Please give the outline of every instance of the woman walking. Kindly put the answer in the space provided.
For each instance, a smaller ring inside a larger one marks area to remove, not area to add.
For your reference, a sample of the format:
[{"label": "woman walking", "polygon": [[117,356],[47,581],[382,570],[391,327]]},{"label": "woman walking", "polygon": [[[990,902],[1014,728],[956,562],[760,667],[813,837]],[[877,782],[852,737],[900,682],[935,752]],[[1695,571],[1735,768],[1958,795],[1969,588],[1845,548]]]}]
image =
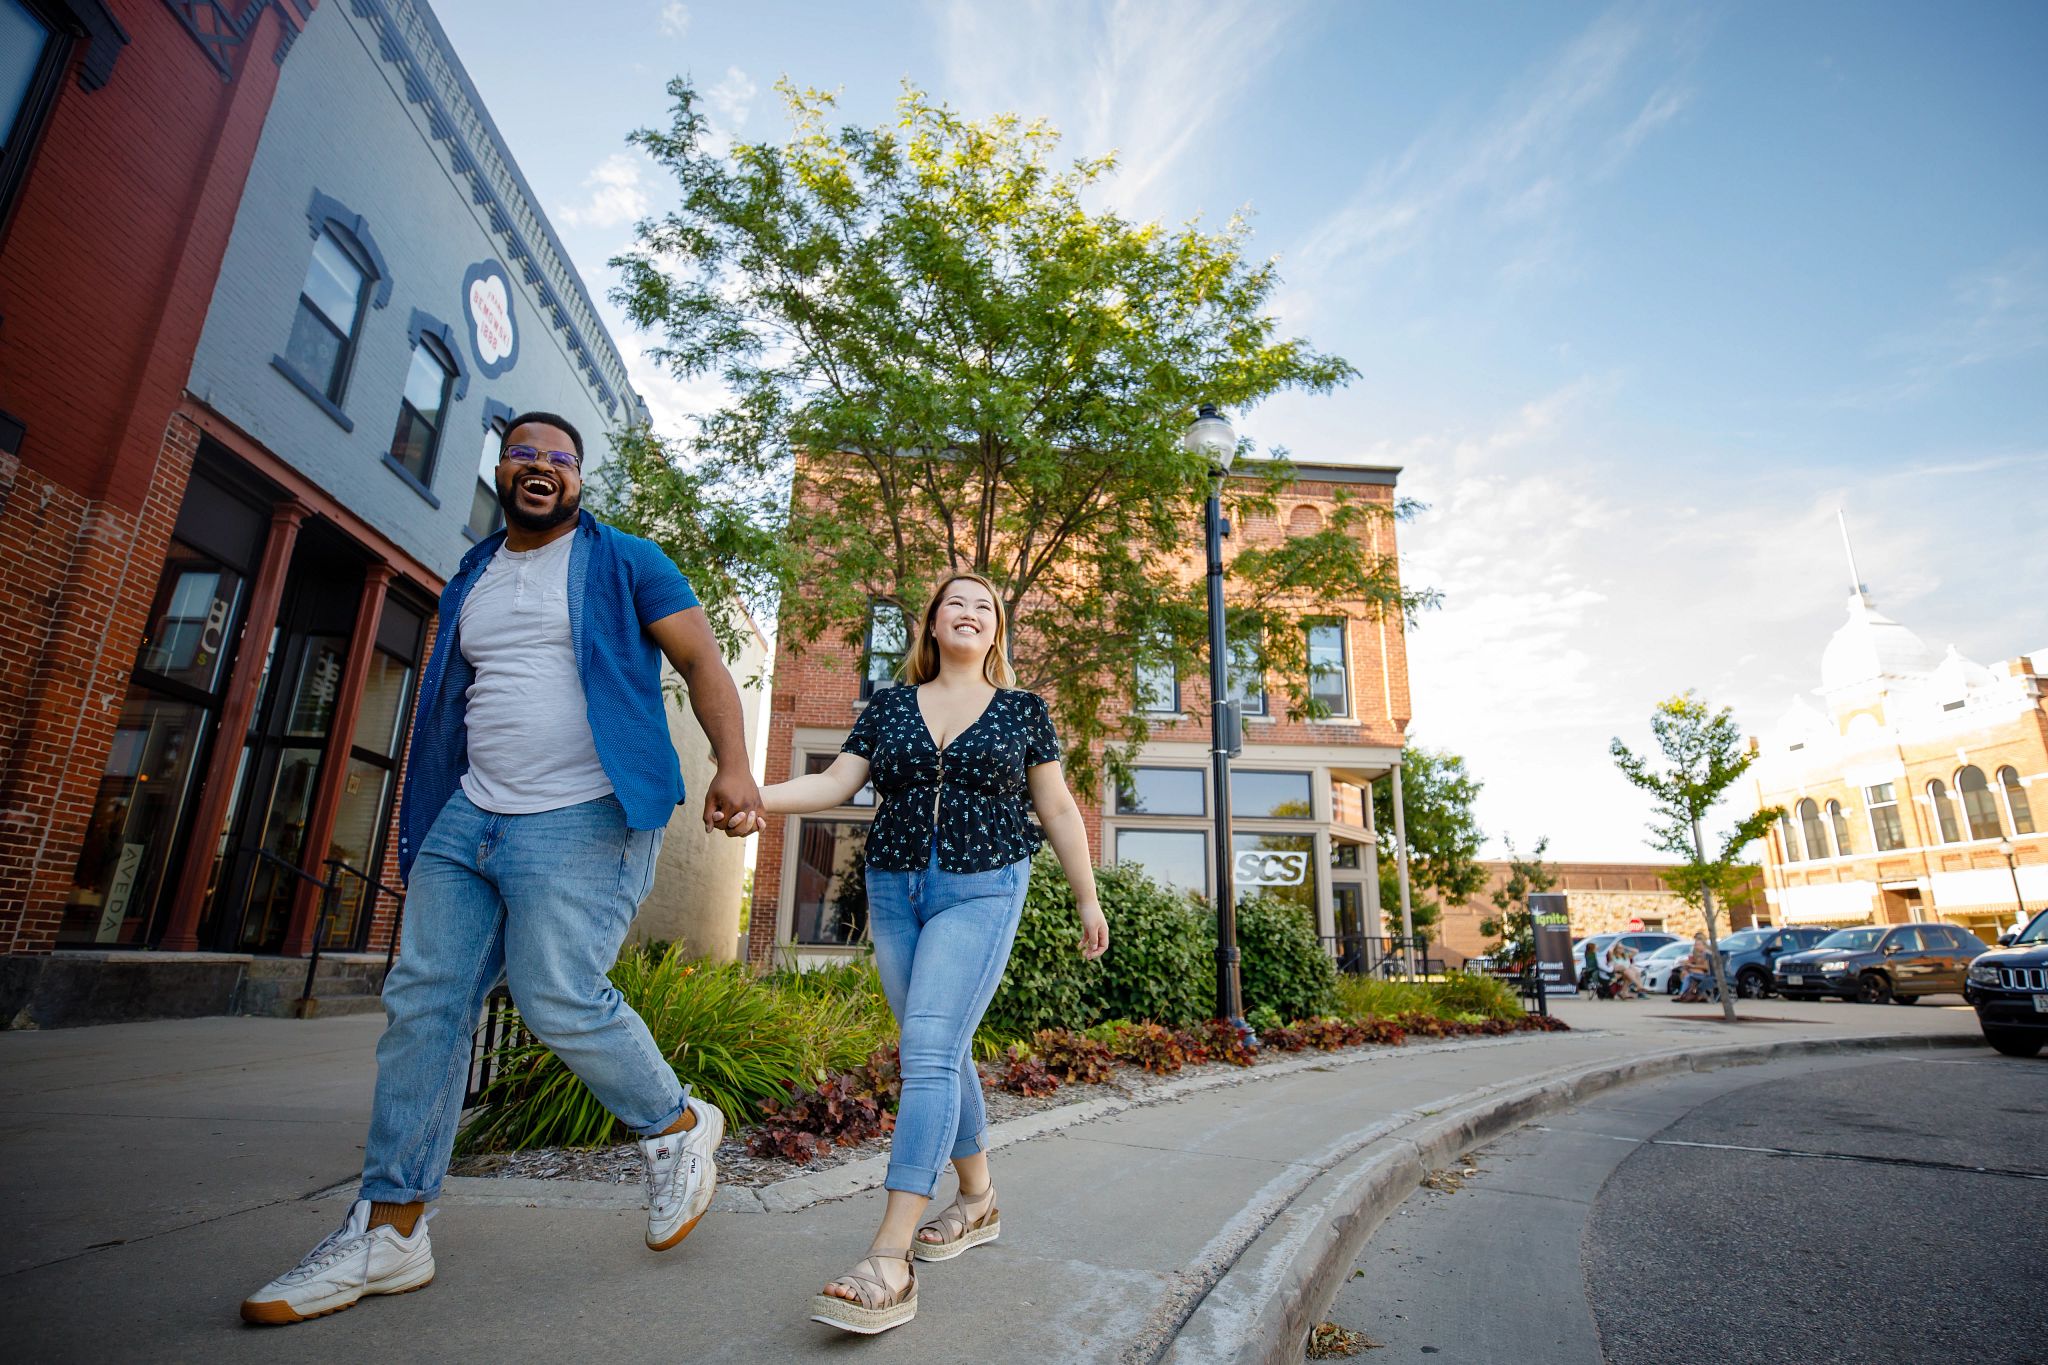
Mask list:
[{"label": "woman walking", "polygon": [[[1080,953],[1093,960],[1108,946],[1108,927],[1099,907],[1083,822],[1062,775],[1059,744],[1044,700],[1013,685],[1003,608],[992,583],[977,574],[957,574],[942,582],[928,603],[903,671],[907,685],[881,691],[869,702],[830,768],[763,789],[763,809],[770,814],[805,814],[842,806],[870,779],[880,800],[866,844],[865,876],[875,960],[900,1031],[901,1094],[887,1177],[887,1206],[867,1255],[813,1300],[813,1320],[867,1335],[910,1321],[918,1303],[913,1260],[944,1261],[999,1235],[999,1213],[984,1146],[986,1119],[971,1047],[978,1024],[1001,980],[1016,932],[1040,831],[1028,818],[1027,800],[1073,889],[1081,921]],[[949,1158],[959,1179],[956,1196],[937,1216],[919,1225]]]}]

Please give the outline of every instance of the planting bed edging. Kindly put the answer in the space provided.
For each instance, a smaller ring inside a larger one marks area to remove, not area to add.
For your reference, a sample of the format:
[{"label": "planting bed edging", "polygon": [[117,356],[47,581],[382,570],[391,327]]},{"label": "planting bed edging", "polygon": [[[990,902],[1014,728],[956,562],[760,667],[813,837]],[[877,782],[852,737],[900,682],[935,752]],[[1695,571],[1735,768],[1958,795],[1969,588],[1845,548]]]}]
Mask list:
[{"label": "planting bed edging", "polygon": [[[1173,1101],[1201,1092],[1321,1068],[1340,1068],[1425,1051],[1445,1052],[1512,1045],[1531,1039],[1599,1038],[1604,1030],[1585,1029],[1568,1032],[1533,1032],[1406,1042],[1397,1047],[1369,1045],[1343,1051],[1307,1052],[1250,1068],[1225,1068],[1198,1075],[1174,1077],[1131,1097],[1103,1097],[1047,1109],[991,1125],[987,1150],[991,1151],[1135,1108]],[[452,1175],[444,1181],[442,1201],[449,1204],[570,1208],[636,1209],[645,1207],[644,1187],[639,1183]],[[711,1212],[789,1213],[882,1186],[889,1158],[883,1153],[754,1188],[719,1185],[712,1198]],[[356,1186],[352,1180],[312,1197],[346,1193]]]}]

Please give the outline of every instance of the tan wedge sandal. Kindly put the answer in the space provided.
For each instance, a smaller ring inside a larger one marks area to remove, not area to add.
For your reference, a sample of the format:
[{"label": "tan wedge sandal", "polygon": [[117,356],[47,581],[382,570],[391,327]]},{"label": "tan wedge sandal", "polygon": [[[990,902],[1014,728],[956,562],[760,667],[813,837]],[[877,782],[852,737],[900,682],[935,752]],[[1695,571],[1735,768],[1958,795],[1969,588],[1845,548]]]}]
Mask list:
[{"label": "tan wedge sandal", "polygon": [[[901,1325],[915,1317],[917,1306],[917,1284],[912,1253],[909,1248],[871,1251],[854,1269],[831,1282],[852,1287],[860,1297],[859,1303],[822,1293],[815,1296],[811,1319],[856,1334],[873,1335]],[[910,1275],[903,1289],[892,1291],[881,1275],[880,1261],[903,1259]]]},{"label": "tan wedge sandal", "polygon": [[[935,1217],[921,1225],[913,1242],[913,1253],[919,1261],[934,1262],[948,1260],[977,1245],[998,1240],[1000,1228],[999,1212],[992,1187],[985,1193],[989,1206],[979,1216],[975,1216],[966,1197],[957,1194],[952,1202]],[[929,1230],[938,1232],[940,1241],[925,1241],[923,1234]]]}]

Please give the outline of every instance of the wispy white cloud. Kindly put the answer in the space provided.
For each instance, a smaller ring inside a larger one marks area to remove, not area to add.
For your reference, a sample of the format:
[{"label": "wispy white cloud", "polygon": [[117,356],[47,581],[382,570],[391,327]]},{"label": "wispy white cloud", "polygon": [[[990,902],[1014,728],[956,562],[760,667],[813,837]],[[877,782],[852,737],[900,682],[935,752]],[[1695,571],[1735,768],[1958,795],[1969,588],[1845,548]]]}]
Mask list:
[{"label": "wispy white cloud", "polygon": [[[1415,743],[1463,753],[1486,786],[1477,810],[1498,851],[1503,834],[1524,846],[1547,834],[1555,857],[1651,858],[1641,840],[1648,807],[1612,770],[1607,740],[1649,743],[1648,714],[1658,699],[1694,687],[1757,734],[1819,683],[1819,656],[1842,619],[1850,579],[1834,518],[1847,508],[1863,578],[1886,610],[1934,643],[1989,662],[2048,642],[2048,606],[2005,585],[2048,577],[2048,546],[2025,530],[2048,450],[1937,452],[1877,474],[1844,453],[1730,481],[1725,452],[1698,451],[1646,463],[1614,435],[1628,384],[1616,375],[1589,375],[1473,421],[1389,439],[1356,453],[1356,459],[1403,466],[1402,488],[1429,506],[1400,532],[1405,581],[1441,590],[1445,601],[1408,635]],[[1995,561],[1972,550],[1985,542],[2019,546]]]},{"label": "wispy white cloud", "polygon": [[651,203],[643,181],[645,162],[632,153],[613,153],[600,162],[584,180],[584,187],[590,193],[582,203],[558,207],[555,217],[571,227],[612,228],[635,221],[646,214]]},{"label": "wispy white cloud", "polygon": [[736,66],[729,66],[723,78],[704,92],[705,103],[732,132],[736,132],[747,123],[753,101],[759,93],[758,84],[745,72]]},{"label": "wispy white cloud", "polygon": [[689,9],[679,0],[670,0],[661,9],[659,19],[661,30],[666,36],[677,38],[685,36],[690,25],[691,15]]},{"label": "wispy white cloud", "polygon": [[1849,390],[1838,399],[1842,406],[1880,408],[1924,397],[1960,373],[1984,365],[2017,359],[2048,347],[2048,252],[2038,247],[2014,252],[1991,266],[1965,274],[1952,282],[1946,304],[1927,324],[1881,336],[1870,349],[1873,366],[1887,371],[1884,377]]},{"label": "wispy white cloud", "polygon": [[1194,7],[1163,0],[1116,0],[1100,5],[1074,0],[1032,0],[997,6],[978,0],[932,0],[945,97],[975,113],[1060,111],[1061,130],[1073,155],[1117,154],[1117,170],[1104,189],[1107,203],[1122,213],[1143,217],[1161,214],[1173,200],[1169,189],[1195,147],[1256,80],[1289,38],[1304,31],[1299,6],[1291,0],[1220,0]]},{"label": "wispy white cloud", "polygon": [[[1529,274],[1560,246],[1559,221],[1582,184],[1614,174],[1652,135],[1681,116],[1694,96],[1685,76],[1697,44],[1690,30],[1653,31],[1634,9],[1615,9],[1597,19],[1554,56],[1536,65],[1478,123],[1440,122],[1371,169],[1345,203],[1308,229],[1288,256],[1293,310],[1304,311],[1306,299],[1327,296],[1330,282],[1372,270],[1436,241],[1448,222],[1479,223],[1510,239],[1499,253],[1500,268],[1510,274]],[[1661,71],[1648,93],[1633,101],[1628,97]]]}]

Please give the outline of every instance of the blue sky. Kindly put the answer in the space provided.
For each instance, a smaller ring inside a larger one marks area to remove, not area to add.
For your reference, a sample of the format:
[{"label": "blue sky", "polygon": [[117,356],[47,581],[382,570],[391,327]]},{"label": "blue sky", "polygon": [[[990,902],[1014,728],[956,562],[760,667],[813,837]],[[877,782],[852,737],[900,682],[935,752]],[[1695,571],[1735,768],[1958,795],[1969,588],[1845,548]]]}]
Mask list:
[{"label": "blue sky", "polygon": [[[1405,574],[1446,594],[1410,637],[1415,743],[1461,751],[1487,786],[1479,810],[1487,831],[1570,858],[1639,858],[1646,809],[1605,757],[1610,735],[1646,743],[1648,711],[1660,697],[1694,686],[1757,732],[1812,686],[1848,589],[1834,513],[1847,509],[1863,578],[1883,610],[1982,663],[2048,649],[2048,88],[2048,8],[2014,0],[1951,6],[1855,3],[1677,5],[1249,3],[588,4],[571,24],[558,4],[439,0],[436,11],[595,295],[611,286],[607,258],[631,242],[631,220],[669,201],[653,167],[624,147],[629,129],[665,120],[667,78],[693,75],[721,132],[742,140],[782,135],[776,79],[840,90],[846,120],[881,122],[906,77],[972,115],[1014,110],[1061,127],[1074,155],[1120,152],[1103,204],[1168,222],[1251,212],[1257,251],[1280,256],[1284,322],[1363,372],[1337,396],[1278,400],[1236,418],[1241,432],[1299,457],[1401,464],[1403,489],[1430,505],[1403,533]],[[635,362],[635,381],[668,424],[717,398]]]}]

